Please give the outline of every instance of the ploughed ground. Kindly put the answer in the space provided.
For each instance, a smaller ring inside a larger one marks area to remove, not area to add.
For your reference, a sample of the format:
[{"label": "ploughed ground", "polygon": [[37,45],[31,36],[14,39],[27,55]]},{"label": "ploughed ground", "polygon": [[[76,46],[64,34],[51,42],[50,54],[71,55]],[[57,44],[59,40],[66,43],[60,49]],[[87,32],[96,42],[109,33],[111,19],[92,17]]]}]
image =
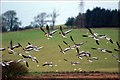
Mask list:
[{"label": "ploughed ground", "polygon": [[21,76],[17,77],[17,80],[69,80],[67,79],[74,80],[86,80],[87,78],[87,80],[91,79],[94,80],[92,79],[99,80],[120,80],[120,73],[118,72],[94,72],[90,71],[92,72],[55,72],[53,73],[45,72],[42,74],[35,76],[25,75],[27,76]]}]

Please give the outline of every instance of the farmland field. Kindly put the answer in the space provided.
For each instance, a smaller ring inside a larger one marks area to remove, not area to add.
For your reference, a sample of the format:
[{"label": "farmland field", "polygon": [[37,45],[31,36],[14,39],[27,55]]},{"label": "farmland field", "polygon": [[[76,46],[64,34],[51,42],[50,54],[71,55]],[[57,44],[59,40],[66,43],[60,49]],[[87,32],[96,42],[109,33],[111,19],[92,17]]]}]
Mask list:
[{"label": "farmland field", "polygon": [[[67,37],[66,39],[62,38],[59,34],[58,35],[59,29],[58,32],[54,34],[53,38],[48,40],[43,34],[43,33],[40,29],[28,30],[13,32],[2,33],[2,47],[7,48],[11,39],[13,41],[13,45],[17,44],[18,42],[24,47],[25,47],[29,44],[26,43],[30,42],[34,45],[39,46],[43,46],[45,47],[38,52],[32,51],[29,54],[36,57],[38,59],[39,63],[34,62],[30,61],[32,60],[26,59],[29,63],[29,68],[28,66],[29,72],[51,72],[49,71],[58,72],[62,72],[66,71],[70,72],[77,71],[93,71],[112,72],[117,72],[119,71],[118,67],[118,63],[114,57],[112,57],[112,54],[118,54],[118,52],[114,51],[114,48],[117,48],[116,41],[118,41],[118,29],[116,28],[99,28],[101,29],[96,28],[92,28],[93,31],[99,34],[105,34],[109,36],[114,42],[114,44],[111,43],[104,39],[103,38],[100,42],[100,46],[99,44],[98,46],[92,38],[84,38],[83,39],[82,34],[86,34],[87,32],[90,34],[87,29],[73,29],[71,33],[67,35]],[[70,36],[72,36],[76,42],[77,43],[88,41],[78,49],[81,51],[88,51],[91,53],[92,57],[98,57],[99,59],[100,60],[96,60],[90,63],[85,56],[82,60],[76,57],[76,50],[70,50],[65,53],[67,54],[64,54],[60,53],[60,50],[58,46],[59,44],[63,49],[67,47],[69,47],[63,43],[63,40],[67,42],[69,43],[67,44],[73,45],[73,43],[70,39]],[[22,57],[16,54],[8,54],[8,51],[6,50],[2,52],[3,57],[2,60],[18,60]],[[104,53],[100,51],[90,49],[93,47],[97,47],[104,48],[108,49],[112,51],[112,53],[108,53],[106,52]],[[65,58],[74,62],[78,61],[81,64],[73,65],[72,65],[64,60],[64,58]],[[47,66],[43,67],[42,64],[45,62],[51,62],[56,66],[51,67]],[[14,50],[25,55],[29,55],[28,54],[24,53],[22,49],[20,48]],[[68,29],[64,29],[65,31]],[[25,65],[24,62],[23,64]]]}]

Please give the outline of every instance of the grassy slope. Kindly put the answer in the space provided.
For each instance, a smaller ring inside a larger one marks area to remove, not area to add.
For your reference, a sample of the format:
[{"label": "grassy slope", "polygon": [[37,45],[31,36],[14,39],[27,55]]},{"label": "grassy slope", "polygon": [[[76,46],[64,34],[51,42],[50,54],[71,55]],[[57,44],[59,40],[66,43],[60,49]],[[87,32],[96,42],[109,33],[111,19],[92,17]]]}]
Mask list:
[{"label": "grassy slope", "polygon": [[[9,41],[12,40],[13,40],[13,44],[16,44],[17,42],[21,43],[24,47],[26,46],[28,41],[34,44],[35,45],[40,46],[44,46],[44,48],[40,50],[42,51],[36,52],[33,51],[29,53],[31,54],[29,55],[36,56],[39,61],[39,67],[37,67],[37,63],[33,62],[29,61],[31,60],[26,59],[29,63],[30,64],[29,71],[32,72],[52,71],[57,71],[55,70],[62,71],[74,71],[74,69],[80,70],[80,67],[82,71],[118,71],[118,64],[115,59],[110,55],[112,54],[107,53],[103,53],[99,51],[92,50],[91,47],[103,47],[109,49],[113,51],[113,54],[118,54],[112,49],[116,48],[116,44],[106,43],[106,40],[102,40],[100,41],[100,45],[98,46],[93,39],[89,38],[84,38],[83,39],[82,34],[86,34],[84,33],[89,32],[85,29],[76,29],[71,32],[71,33],[66,36],[69,38],[65,39],[64,39],[60,36],[59,36],[58,32],[54,35],[53,39],[47,40],[48,39],[44,36],[42,31],[38,30],[31,30],[16,32],[3,33],[2,38],[2,46],[6,48],[9,46]],[[59,49],[57,45],[60,44],[63,48],[67,47],[62,41],[64,40],[70,44],[70,45],[74,45],[73,44],[69,37],[71,34],[76,42],[80,42],[89,41],[83,46],[81,46],[80,51],[85,50],[83,51],[88,51],[92,53],[92,56],[95,56],[99,58],[99,60],[98,61],[94,61],[91,63],[88,62],[86,58],[85,58],[82,60],[78,59],[76,56],[77,52],[76,54],[75,50],[71,50],[69,51],[64,55],[59,52]],[[98,33],[99,33],[105,34],[109,36],[114,40],[112,41],[117,41],[118,39],[118,30],[113,28],[111,29],[110,27],[109,29],[103,28],[104,29],[100,28],[102,29],[91,29]],[[17,60],[21,58],[20,56],[16,55],[11,55],[6,52],[8,51],[6,51],[2,53],[3,55],[3,60]],[[41,66],[45,61],[52,62],[54,63],[52,64],[56,64],[59,65],[51,68],[46,66],[47,67],[43,67]],[[73,61],[79,61],[80,63],[81,64],[77,65],[74,66],[68,63],[63,60],[65,58],[66,58]],[[25,54],[22,50],[21,48],[14,50],[20,52],[23,54]],[[105,59],[106,58],[108,59]]]}]

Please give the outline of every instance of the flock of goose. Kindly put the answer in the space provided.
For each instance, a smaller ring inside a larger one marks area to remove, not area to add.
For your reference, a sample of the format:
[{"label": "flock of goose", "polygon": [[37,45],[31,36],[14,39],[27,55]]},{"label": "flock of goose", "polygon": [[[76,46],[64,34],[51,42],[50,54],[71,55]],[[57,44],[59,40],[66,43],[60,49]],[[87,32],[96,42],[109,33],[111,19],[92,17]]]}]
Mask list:
[{"label": "flock of goose", "polygon": [[[17,63],[24,62],[28,68],[29,66],[29,64],[27,60],[25,59],[29,59],[34,62],[39,63],[39,62],[36,57],[30,55],[29,52],[32,51],[38,52],[39,51],[43,48],[43,46],[39,46],[39,47],[32,44],[33,43],[28,42],[28,45],[25,47],[24,47],[19,43],[18,43],[15,45],[13,45],[12,39],[9,43],[9,47],[7,48],[0,48],[1,53],[2,52],[6,50],[8,50],[8,53],[11,54],[16,54],[22,57],[20,58],[22,59],[20,59],[16,61]],[[83,57],[86,57],[89,62],[93,62],[95,60],[99,60],[99,58],[97,57],[92,57],[92,55],[89,51],[85,52],[86,51],[80,51],[79,48],[83,45],[87,43],[87,41],[79,43],[76,43],[76,42],[73,37],[74,36],[70,36],[70,40],[72,41],[74,45],[70,46],[70,44],[65,41],[62,42],[69,47],[65,48],[64,50],[61,46],[61,45],[58,44],[59,52],[63,54],[66,54],[66,52],[72,49],[75,49],[77,54],[76,56],[80,59],[83,59]],[[114,44],[113,40],[111,38],[104,34],[99,34],[94,32],[88,27],[85,28],[89,31],[90,35],[88,33],[81,36],[84,37],[89,38],[93,38],[98,46],[99,44],[100,46],[99,42],[101,39],[105,39],[109,41],[112,44]],[[55,33],[59,30],[57,29],[50,32],[49,26],[47,24],[46,29],[42,29],[44,28],[40,27],[41,30],[47,38],[47,39],[51,39],[53,37],[54,33]],[[118,56],[120,52],[120,46],[118,41],[116,42],[117,48],[116,48],[113,50],[118,52],[118,54],[112,54],[113,57],[119,62],[120,62],[120,60]],[[60,31],[59,33],[63,38],[67,38],[66,35],[72,31],[72,29],[65,31],[63,31],[62,26],[59,27]],[[103,48],[92,47],[91,49],[96,50],[103,52],[106,52],[111,53],[113,52],[107,49]],[[0,63],[3,67],[11,65],[9,64],[11,63],[15,60],[10,60],[12,61],[4,61],[0,62]],[[63,60],[71,64],[72,65],[81,64],[78,62],[74,62],[65,58]],[[53,63],[51,62],[46,62],[41,65],[44,66],[42,67],[47,66],[53,67]],[[16,51],[14,50],[18,48],[21,48],[22,51],[26,53],[26,55],[18,52],[14,52]],[[56,64],[55,66],[57,66]]]}]

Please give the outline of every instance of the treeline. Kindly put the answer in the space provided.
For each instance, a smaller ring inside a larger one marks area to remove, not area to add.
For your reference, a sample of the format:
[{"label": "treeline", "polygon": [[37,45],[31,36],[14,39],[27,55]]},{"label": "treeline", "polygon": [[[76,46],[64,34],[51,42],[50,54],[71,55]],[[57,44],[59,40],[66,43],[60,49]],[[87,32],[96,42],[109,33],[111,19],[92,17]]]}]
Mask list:
[{"label": "treeline", "polygon": [[119,27],[120,26],[119,23],[119,19],[118,21],[119,17],[119,11],[117,9],[113,10],[104,9],[104,8],[97,7],[92,10],[89,10],[89,8],[86,12],[86,13],[81,14],[80,12],[77,17],[73,18],[75,17],[69,17],[66,22],[65,25],[70,26],[82,27],[86,26],[93,27]]},{"label": "treeline", "polygon": [[[120,12],[116,9],[112,10],[106,9],[99,7],[95,7],[97,8],[93,8],[93,10],[89,10],[89,9],[85,12],[87,13],[81,13],[83,14],[79,13],[76,17],[69,17],[66,22],[65,25],[71,28],[78,28],[87,26],[90,27],[100,27],[98,28],[103,27],[118,27],[120,26],[119,23],[119,14]],[[17,16],[17,13],[13,10],[6,11],[6,12],[0,15],[0,27],[2,30],[2,32],[13,31],[28,29],[36,28],[41,27],[42,27],[47,24],[50,24],[50,28],[53,29],[54,29],[54,26],[56,22],[56,18],[59,16],[58,12],[54,9],[52,13],[48,14],[49,13],[43,12],[40,13],[36,16],[35,16],[33,21],[28,25],[21,28],[22,27],[20,27],[22,23]]]},{"label": "treeline", "polygon": [[49,13],[43,12],[39,13],[38,15],[34,17],[33,21],[31,21],[31,23],[26,26],[24,26],[20,27],[22,23],[17,16],[17,15],[16,11],[12,10],[9,10],[0,15],[0,28],[2,31],[3,32],[11,31],[15,31],[29,29],[35,28],[42,27],[48,24],[50,24],[50,28],[53,29],[54,29],[55,23],[56,23],[56,19],[59,15],[55,9],[54,8],[53,12],[48,14]]}]

